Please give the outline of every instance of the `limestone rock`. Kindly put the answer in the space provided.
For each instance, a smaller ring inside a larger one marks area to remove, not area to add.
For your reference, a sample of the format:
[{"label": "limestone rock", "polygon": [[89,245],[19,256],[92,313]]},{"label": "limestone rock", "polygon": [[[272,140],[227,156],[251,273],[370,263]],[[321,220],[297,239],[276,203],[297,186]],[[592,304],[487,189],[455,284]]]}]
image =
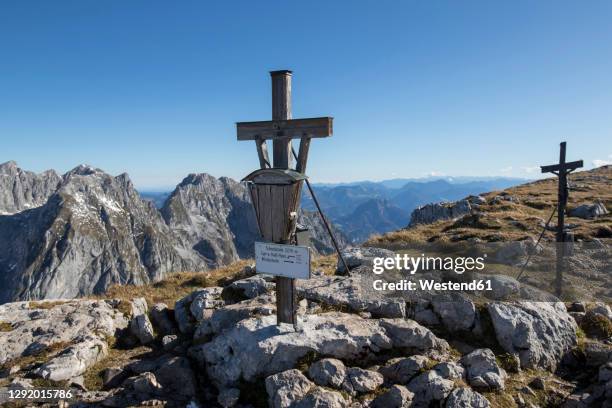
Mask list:
[{"label": "limestone rock", "polygon": [[19,329],[0,333],[0,364],[4,364],[9,361],[36,351],[39,351],[59,343],[73,344],[88,338],[102,338],[115,336],[116,331],[127,328],[128,322],[124,315],[115,307],[116,303],[112,301],[94,300],[54,300],[56,301],[26,302],[17,302],[0,305],[0,321],[9,321]]},{"label": "limestone rock", "polygon": [[377,396],[370,404],[370,408],[404,408],[409,407],[412,400],[415,395],[402,385],[394,385],[383,393]]},{"label": "limestone rock", "polygon": [[230,408],[236,405],[239,399],[240,395],[240,390],[236,388],[223,388],[219,393],[217,400],[221,407],[226,408]]},{"label": "limestone rock", "polygon": [[295,405],[296,408],[343,408],[347,406],[347,402],[343,396],[338,392],[315,386],[310,392]]},{"label": "limestone rock", "polygon": [[274,284],[266,281],[264,278],[258,275],[256,275],[251,277],[243,279],[238,280],[233,282],[224,289],[229,290],[235,291],[241,294],[246,298],[251,299],[266,293],[274,289]]},{"label": "limestone rock", "polygon": [[568,215],[571,217],[576,217],[586,219],[592,219],[608,214],[608,212],[606,208],[602,202],[597,202],[592,204],[584,204],[577,207],[568,211]]},{"label": "limestone rock", "polygon": [[412,406],[417,407],[428,407],[436,404],[440,404],[450,393],[454,387],[454,382],[440,377],[434,370],[429,370],[415,377],[407,386],[408,390],[414,394],[412,401]]},{"label": "limestone rock", "polygon": [[174,349],[178,344],[178,336],[176,335],[167,335],[162,338],[162,345],[164,349],[164,350],[168,351]]},{"label": "limestone rock", "polygon": [[267,316],[272,315],[275,311],[274,298],[270,295],[263,295],[258,297],[240,302],[217,309],[208,309],[206,316],[197,327],[194,336],[194,341],[199,341],[208,337],[209,335],[219,333],[225,329],[233,327],[237,323],[242,320],[252,316]]},{"label": "limestone rock", "polygon": [[[384,249],[372,247],[350,247],[345,249],[341,253],[348,266],[351,270],[360,266],[367,266],[371,267],[373,264],[374,258],[381,258],[394,257],[395,255],[392,251]],[[341,273],[346,273],[344,265],[340,259],[338,259],[337,268],[337,272]]]},{"label": "limestone rock", "polygon": [[274,408],[287,408],[293,406],[296,402],[300,400],[310,391],[314,384],[303,375],[299,370],[293,369],[272,375],[266,378],[265,382],[266,390],[268,394],[270,402],[270,406]]},{"label": "limestone rock", "polygon": [[208,287],[194,292],[189,309],[192,316],[198,322],[202,321],[206,317],[206,310],[220,307],[224,305],[221,295],[223,288],[221,287]]},{"label": "limestone rock", "polygon": [[599,368],[598,379],[600,383],[606,383],[611,380],[612,380],[612,361],[603,365]]},{"label": "limestone rock", "polygon": [[477,349],[463,357],[460,361],[466,368],[467,380],[472,387],[479,388],[504,389],[506,373],[498,366],[494,353],[489,349]]},{"label": "limestone rock", "polygon": [[488,400],[482,395],[468,388],[457,388],[451,392],[446,401],[445,406],[447,408],[489,408],[490,404]]},{"label": "limestone rock", "polygon": [[384,380],[383,376],[379,373],[375,371],[367,370],[356,367],[352,367],[347,370],[346,381],[346,385],[349,391],[354,391],[360,393],[366,393],[374,391],[383,384]]},{"label": "limestone rock", "polygon": [[280,372],[294,367],[298,360],[310,352],[341,359],[364,358],[380,351],[395,348],[400,348],[412,353],[443,355],[448,352],[448,344],[437,337],[427,329],[412,321],[401,319],[364,319],[356,315],[341,313],[326,313],[317,315],[307,315],[301,323],[302,330],[296,333],[291,326],[276,326],[276,316],[268,316],[244,319],[231,328],[220,333],[211,342],[190,348],[190,355],[206,368],[210,378],[222,385],[236,384],[241,378],[250,381],[259,376],[264,376]]},{"label": "limestone rock", "polygon": [[422,371],[429,364],[429,359],[424,356],[417,355],[405,358],[395,358],[388,361],[386,365],[380,368],[379,371],[388,383],[401,384],[407,384],[414,376]]},{"label": "limestone rock", "polygon": [[542,368],[554,370],[563,356],[576,342],[576,324],[574,320],[567,312],[563,303],[527,302],[518,302],[514,303],[491,303],[486,306],[491,318],[499,344],[509,353],[518,355],[522,368]]},{"label": "limestone rock", "polygon": [[147,344],[153,341],[155,336],[154,330],[148,316],[148,307],[145,298],[137,298],[132,300],[132,318],[129,325],[130,331],[140,342],[142,344]]},{"label": "limestone rock", "polygon": [[461,295],[456,293],[452,294],[435,296],[431,302],[434,311],[439,317],[442,323],[447,330],[451,332],[462,331],[469,331],[474,325],[476,317],[476,309],[473,302]]},{"label": "limestone rock", "polygon": [[107,355],[108,351],[108,347],[106,343],[99,339],[94,337],[89,337],[81,340],[69,347],[34,371],[34,374],[40,377],[54,381],[59,381],[68,380],[82,374],[91,366]]},{"label": "limestone rock", "polygon": [[174,322],[172,321],[170,311],[167,305],[163,303],[155,303],[151,309],[150,316],[152,322],[155,328],[160,334],[165,335],[169,335],[175,333],[176,329]]},{"label": "limestone rock", "polygon": [[347,278],[324,276],[298,281],[296,288],[298,295],[306,299],[334,306],[342,306],[356,312],[366,311],[377,317],[386,317],[393,318],[406,316],[406,303],[404,299],[400,298],[396,298],[371,290],[366,290],[371,287],[367,281],[365,276],[358,275]]},{"label": "limestone rock", "polygon": [[463,379],[466,375],[464,367],[459,364],[452,362],[444,362],[440,363],[433,367],[433,370],[437,373],[443,378],[452,380]]},{"label": "limestone rock", "polygon": [[323,386],[331,386],[337,388],[341,386],[345,379],[346,375],[346,368],[341,360],[330,358],[324,358],[312,364],[309,369],[309,377],[317,384]]}]

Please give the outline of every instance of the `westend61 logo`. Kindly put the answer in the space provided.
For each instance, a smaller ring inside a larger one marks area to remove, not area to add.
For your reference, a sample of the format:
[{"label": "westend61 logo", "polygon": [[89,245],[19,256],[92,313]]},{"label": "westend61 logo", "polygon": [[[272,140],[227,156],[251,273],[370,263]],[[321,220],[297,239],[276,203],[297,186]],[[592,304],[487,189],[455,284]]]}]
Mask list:
[{"label": "westend61 logo", "polygon": [[[430,271],[453,272],[460,275],[467,271],[482,271],[485,267],[486,254],[480,257],[435,257],[422,255],[416,257],[405,254],[398,254],[394,257],[378,257],[373,259],[373,274],[380,275],[386,271],[405,271],[412,275],[419,271]],[[379,291],[414,291],[418,290],[431,291],[489,291],[493,289],[490,279],[477,279],[467,282],[440,281],[435,279],[419,279],[418,283],[404,278],[394,282],[389,282],[382,279],[377,279],[372,282],[373,289]]]},{"label": "westend61 logo", "polygon": [[417,270],[453,271],[458,274],[462,274],[467,271],[481,271],[485,268],[484,261],[486,254],[481,257],[430,257],[423,254],[419,257],[415,257],[404,254],[402,255],[398,254],[394,257],[390,257],[384,258],[380,257],[374,258],[373,267],[373,272],[377,275],[389,270],[409,271],[411,275],[416,273]]}]

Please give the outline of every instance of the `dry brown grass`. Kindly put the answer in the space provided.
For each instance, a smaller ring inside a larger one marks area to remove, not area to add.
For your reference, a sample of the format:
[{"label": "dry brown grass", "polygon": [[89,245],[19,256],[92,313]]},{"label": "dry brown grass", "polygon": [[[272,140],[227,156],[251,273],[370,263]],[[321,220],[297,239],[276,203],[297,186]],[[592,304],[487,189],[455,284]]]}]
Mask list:
[{"label": "dry brown grass", "polygon": [[179,299],[199,288],[219,285],[222,281],[230,279],[243,271],[246,266],[250,265],[253,262],[249,260],[242,260],[227,266],[204,272],[184,272],[174,273],[157,282],[145,285],[112,285],[105,293],[94,297],[104,299],[112,298],[123,300],[127,311],[129,315],[129,300],[138,297],[144,297],[149,304],[161,302],[165,303],[171,306]]},{"label": "dry brown grass", "polygon": [[313,270],[320,270],[326,275],[334,275],[336,270],[337,264],[337,256],[335,255],[315,256],[312,262],[312,266]]},{"label": "dry brown grass", "polygon": [[153,349],[147,346],[140,346],[135,348],[126,350],[126,349],[109,348],[109,353],[106,357],[87,369],[87,371],[83,374],[85,387],[89,390],[101,390],[103,387],[103,382],[102,373],[106,368],[115,367],[124,367],[132,361],[135,361],[145,356],[149,356],[153,354]]},{"label": "dry brown grass", "polygon": [[[230,265],[203,272],[181,272],[172,274],[157,282],[145,285],[113,285],[103,294],[93,297],[100,299],[106,299],[110,298],[123,300],[118,308],[128,316],[130,312],[130,300],[137,297],[144,297],[150,305],[160,302],[165,303],[172,307],[176,301],[192,292],[198,288],[216,286],[224,286],[236,279],[247,277],[243,272],[245,267],[254,265],[253,260],[241,260]],[[324,274],[333,275],[336,268],[336,258],[333,254],[325,256],[314,256],[312,263],[313,270],[321,270]]]},{"label": "dry brown grass", "polygon": [[69,301],[58,301],[50,300],[44,301],[46,300],[42,300],[40,301],[32,301],[28,303],[28,308],[31,309],[51,309],[57,306],[69,303]]},{"label": "dry brown grass", "polygon": [[8,322],[0,321],[0,332],[9,332],[13,330],[13,328],[12,324]]},{"label": "dry brown grass", "polygon": [[[432,224],[415,226],[414,228],[400,230],[373,237],[365,244],[395,249],[432,242],[456,242],[474,238],[487,242],[520,240],[529,237],[537,237],[542,230],[541,223],[548,219],[557,201],[557,177],[525,184],[505,190],[506,193],[519,199],[518,203],[503,201],[498,204],[486,204],[481,206],[482,218],[473,224],[453,221],[442,221]],[[610,210],[612,206],[612,166],[605,166],[594,170],[575,173],[569,176],[570,186],[568,210],[580,205],[600,201]],[[611,232],[612,214],[593,220],[586,220],[574,217],[566,217],[566,223],[576,225],[572,230],[576,239],[606,238]],[[482,195],[488,202],[502,192],[494,191]],[[545,231],[544,241],[551,241],[555,240],[554,231]],[[554,225],[554,220],[550,223]]]}]

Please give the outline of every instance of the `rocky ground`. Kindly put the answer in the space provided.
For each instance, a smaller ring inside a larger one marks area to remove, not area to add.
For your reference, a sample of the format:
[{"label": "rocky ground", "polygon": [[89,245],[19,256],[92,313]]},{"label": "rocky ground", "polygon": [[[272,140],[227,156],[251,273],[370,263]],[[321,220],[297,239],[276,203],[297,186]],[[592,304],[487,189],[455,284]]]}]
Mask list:
[{"label": "rocky ground", "polygon": [[[476,302],[467,297],[435,294],[417,301],[373,293],[363,283],[371,273],[372,256],[386,256],[384,250],[361,248],[346,252],[352,273],[336,270],[332,257],[319,259],[314,279],[299,282],[299,322],[298,326],[276,326],[273,277],[255,274],[250,266],[228,269],[222,274],[194,281],[195,277],[157,283],[139,293],[137,288],[109,292],[118,298],[77,299],[6,303],[0,307],[0,363],[3,367],[1,385],[10,388],[71,387],[77,397],[60,405],[118,407],[130,406],[313,407],[527,407],[564,406],[569,407],[612,406],[612,312],[607,304],[502,301],[502,282],[499,298]],[[147,297],[129,297],[142,292]]]}]

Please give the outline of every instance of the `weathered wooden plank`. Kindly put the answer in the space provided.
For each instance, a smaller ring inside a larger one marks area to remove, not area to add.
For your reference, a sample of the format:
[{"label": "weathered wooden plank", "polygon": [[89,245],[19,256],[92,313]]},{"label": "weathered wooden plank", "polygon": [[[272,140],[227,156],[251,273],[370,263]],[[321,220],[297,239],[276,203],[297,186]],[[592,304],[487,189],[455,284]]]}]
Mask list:
[{"label": "weathered wooden plank", "polygon": [[306,168],[309,150],[311,139],[310,137],[302,137],[300,143],[299,151],[296,166],[296,171],[303,174],[306,172]]},{"label": "weathered wooden plank", "polygon": [[258,156],[260,164],[260,168],[267,168],[271,167],[271,164],[268,152],[266,139],[261,138],[255,139],[257,148]]},{"label": "weathered wooden plank", "polygon": [[287,139],[308,137],[311,138],[319,138],[328,137],[333,134],[333,117],[321,117],[317,118],[295,119],[280,119],[269,121],[247,122],[237,122],[237,140],[255,140],[261,137],[267,139]]}]

